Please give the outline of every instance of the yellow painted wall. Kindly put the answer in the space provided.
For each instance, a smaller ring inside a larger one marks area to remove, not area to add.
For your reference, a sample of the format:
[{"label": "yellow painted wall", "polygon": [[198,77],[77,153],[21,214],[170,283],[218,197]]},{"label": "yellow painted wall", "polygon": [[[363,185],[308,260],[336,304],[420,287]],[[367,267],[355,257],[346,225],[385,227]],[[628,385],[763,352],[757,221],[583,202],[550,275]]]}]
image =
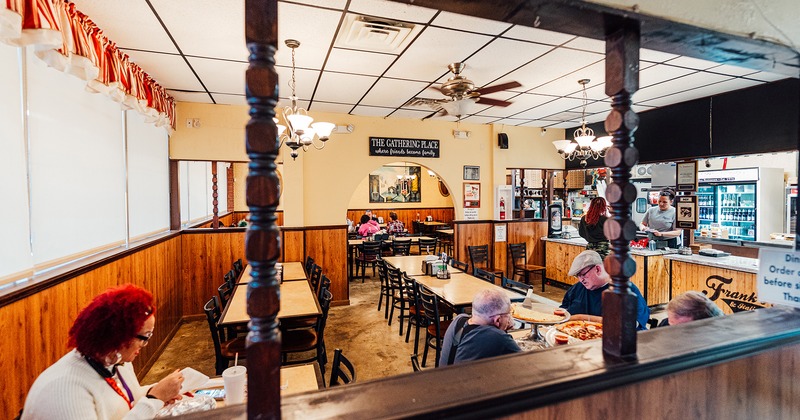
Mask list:
[{"label": "yellow painted wall", "polygon": [[[463,219],[463,165],[481,166],[481,205],[479,212],[479,219],[492,219],[493,213],[491,206],[494,187],[505,183],[505,169],[511,167],[564,168],[564,164],[550,142],[564,136],[564,129],[548,129],[544,137],[539,128],[461,123],[431,119],[423,121],[414,119],[382,118],[310,112],[316,120],[329,121],[340,125],[351,124],[356,126],[352,134],[333,134],[324,149],[301,152],[297,159],[279,157],[283,162],[284,190],[281,198],[285,226],[318,226],[342,224],[348,208],[376,207],[373,205],[350,205],[362,195],[366,201],[366,180],[369,173],[380,167],[397,161],[398,157],[369,157],[369,136],[432,139],[440,139],[440,159],[416,158],[405,161],[429,168],[441,176],[451,193],[456,219]],[[178,128],[170,139],[170,159],[181,159],[247,161],[244,150],[244,126],[247,120],[247,106],[238,106],[179,103],[177,109]],[[502,131],[509,135],[509,150],[500,150],[497,146],[497,133]],[[188,129],[179,126],[188,118],[200,118],[200,127]],[[471,131],[471,136],[465,140],[452,138],[453,129]],[[241,192],[245,187],[238,181],[235,190]],[[245,205],[240,198],[236,203],[236,210]],[[243,180],[243,176],[237,175],[237,181]]]}]

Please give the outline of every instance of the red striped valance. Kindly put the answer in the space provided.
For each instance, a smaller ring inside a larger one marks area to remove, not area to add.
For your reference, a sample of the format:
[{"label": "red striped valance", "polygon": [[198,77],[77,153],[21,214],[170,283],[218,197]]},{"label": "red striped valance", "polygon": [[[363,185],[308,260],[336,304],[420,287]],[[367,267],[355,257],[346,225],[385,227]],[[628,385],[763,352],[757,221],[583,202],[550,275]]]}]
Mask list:
[{"label": "red striped valance", "polygon": [[87,90],[107,95],[127,109],[133,109],[145,115],[146,120],[158,126],[165,126],[171,131],[175,126],[175,108],[173,98],[136,64],[131,62],[126,54],[120,51],[86,15],[77,10],[74,3],[64,0],[0,0],[0,40],[15,46],[33,46],[35,55],[52,67],[75,76],[87,82]]}]

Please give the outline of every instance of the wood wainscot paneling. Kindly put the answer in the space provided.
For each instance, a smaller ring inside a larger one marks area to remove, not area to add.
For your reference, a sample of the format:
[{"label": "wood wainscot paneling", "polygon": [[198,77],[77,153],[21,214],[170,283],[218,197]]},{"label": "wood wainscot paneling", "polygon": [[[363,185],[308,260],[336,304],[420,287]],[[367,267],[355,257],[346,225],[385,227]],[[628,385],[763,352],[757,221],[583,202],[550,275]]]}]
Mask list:
[{"label": "wood wainscot paneling", "polygon": [[[454,208],[451,207],[447,208],[386,208],[370,209],[375,217],[383,217],[386,223],[390,222],[389,212],[396,212],[398,216],[398,220],[403,222],[407,230],[412,231],[412,222],[416,220],[419,214],[419,220],[424,221],[427,216],[431,216],[434,221],[440,221],[451,225],[455,217],[454,216]],[[356,224],[360,223],[360,219],[367,209],[348,209],[347,214],[347,218],[351,220]],[[415,234],[420,232],[411,232]]]},{"label": "wood wainscot paneling", "polygon": [[454,231],[454,253],[456,260],[469,263],[469,255],[468,246],[489,245],[490,257],[489,255],[490,266],[494,266],[492,262],[494,254],[494,230],[493,226],[494,222],[490,221],[456,221]]},{"label": "wood wainscot paneling", "polygon": [[181,289],[185,287],[178,264],[181,242],[180,237],[172,237],[108,262],[88,271],[10,303],[0,308],[0,328],[4,333],[4,338],[0,342],[0,371],[4,372],[3,397],[0,401],[0,417],[9,419],[15,417],[23,406],[26,394],[38,375],[67,352],[68,332],[78,313],[91,299],[108,288],[128,283],[141,287],[153,293],[156,303],[156,325],[149,346],[143,348],[134,363],[135,372],[141,375],[146,367],[150,366],[166,341],[174,334],[182,316],[180,299]]},{"label": "wood wainscot paneling", "polygon": [[180,289],[183,294],[182,300],[182,315],[203,315],[203,305],[213,296],[218,294],[217,289],[223,281],[223,277],[232,267],[233,262],[241,258],[246,266],[244,247],[246,230],[240,229],[219,229],[185,230],[181,236],[182,244],[180,257],[183,285]]},{"label": "wood wainscot paneling", "polygon": [[495,258],[495,268],[505,270],[506,276],[510,276],[512,267],[507,255],[507,245],[517,243],[526,243],[527,259],[527,264],[544,265],[545,260],[544,243],[541,238],[547,236],[547,221],[542,221],[521,220],[507,222],[507,242],[503,243],[503,250],[495,246],[496,251]]},{"label": "wood wainscot paneling", "polygon": [[546,241],[546,273],[549,280],[554,281],[562,285],[570,286],[578,281],[576,277],[569,276],[568,272],[575,257],[585,250],[585,246],[561,243],[550,241]]},{"label": "wood wainscot paneling", "polygon": [[306,256],[311,256],[318,265],[323,268],[323,272],[331,281],[331,291],[333,295],[332,305],[349,305],[349,284],[347,276],[347,226],[323,226],[282,228],[283,261],[305,261]]},{"label": "wood wainscot paneling", "polygon": [[684,292],[692,290],[704,293],[727,314],[773,306],[758,300],[757,291],[756,274],[740,271],[690,263],[681,261],[671,260],[671,298]]},{"label": "wood wainscot paneling", "polygon": [[659,255],[655,256],[651,256],[631,255],[636,264],[636,271],[630,279],[640,290],[649,306],[664,304],[668,303],[670,299],[669,292],[669,262]]}]

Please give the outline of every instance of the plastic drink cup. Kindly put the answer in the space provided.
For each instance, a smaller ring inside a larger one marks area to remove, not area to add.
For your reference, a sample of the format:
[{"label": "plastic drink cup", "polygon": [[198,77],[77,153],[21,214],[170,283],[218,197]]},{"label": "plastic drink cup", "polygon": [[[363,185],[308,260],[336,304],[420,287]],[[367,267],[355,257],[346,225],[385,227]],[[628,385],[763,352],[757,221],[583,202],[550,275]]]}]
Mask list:
[{"label": "plastic drink cup", "polygon": [[234,366],[226,369],[222,374],[226,396],[225,399],[227,404],[236,404],[243,403],[245,398],[246,380],[246,367],[242,366]]}]

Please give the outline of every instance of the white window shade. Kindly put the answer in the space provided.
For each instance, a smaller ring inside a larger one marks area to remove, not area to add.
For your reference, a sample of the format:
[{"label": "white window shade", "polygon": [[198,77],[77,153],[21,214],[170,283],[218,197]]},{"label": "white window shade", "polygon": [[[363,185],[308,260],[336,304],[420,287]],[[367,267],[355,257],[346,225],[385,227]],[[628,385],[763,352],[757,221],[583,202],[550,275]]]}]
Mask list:
[{"label": "white window shade", "polygon": [[188,212],[190,222],[198,220],[206,217],[210,214],[209,207],[210,185],[209,181],[210,177],[210,162],[197,162],[191,161],[187,162],[188,168]]},{"label": "white window shade", "polygon": [[36,265],[48,266],[125,242],[126,228],[124,156],[122,136],[122,114],[118,105],[105,96],[86,94],[85,83],[74,77],[48,68],[29,52],[27,62],[27,77],[29,136],[29,152],[31,187],[30,196],[33,254]]},{"label": "white window shade", "polygon": [[0,243],[0,283],[28,276],[32,270],[33,262],[30,245],[27,168],[23,122],[19,53],[19,49],[0,43],[0,99],[0,158],[0,220],[4,221]]},{"label": "white window shade", "polygon": [[218,210],[219,214],[223,214],[228,211],[227,192],[227,164],[224,162],[217,162],[217,173],[218,195]]},{"label": "white window shade", "polygon": [[132,240],[164,231],[169,230],[169,185],[168,140],[166,131],[162,128],[155,127],[152,123],[145,123],[143,116],[137,112],[126,111],[126,117],[128,184],[128,196],[129,234]]},{"label": "white window shade", "polygon": [[178,164],[179,191],[181,224],[186,225],[189,221],[189,162],[185,161],[179,161]]}]

